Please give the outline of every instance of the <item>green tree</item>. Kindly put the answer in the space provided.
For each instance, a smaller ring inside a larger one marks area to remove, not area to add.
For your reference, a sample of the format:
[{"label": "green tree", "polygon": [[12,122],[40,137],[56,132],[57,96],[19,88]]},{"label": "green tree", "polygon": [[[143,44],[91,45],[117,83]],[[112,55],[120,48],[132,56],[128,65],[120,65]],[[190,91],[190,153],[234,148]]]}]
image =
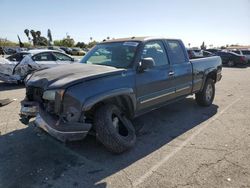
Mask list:
[{"label": "green tree", "polygon": [[74,46],[82,48],[86,48],[87,46],[88,45],[83,42],[79,42]]},{"label": "green tree", "polygon": [[72,47],[74,46],[75,42],[73,38],[68,37],[66,38],[65,38],[61,40],[55,40],[54,43],[55,46],[59,46]]},{"label": "green tree", "polygon": [[94,47],[97,43],[98,45],[98,42],[94,40],[94,41],[88,43],[87,47],[90,48]]}]

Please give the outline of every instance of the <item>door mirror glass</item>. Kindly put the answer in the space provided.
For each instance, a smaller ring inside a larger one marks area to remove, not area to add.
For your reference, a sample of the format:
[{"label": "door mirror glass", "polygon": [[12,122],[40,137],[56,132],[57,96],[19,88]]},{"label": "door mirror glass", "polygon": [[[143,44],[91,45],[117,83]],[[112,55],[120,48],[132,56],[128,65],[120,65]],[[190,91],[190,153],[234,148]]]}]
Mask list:
[{"label": "door mirror glass", "polygon": [[149,58],[143,58],[140,63],[139,66],[139,72],[142,72],[148,69],[150,69],[154,67],[155,66],[155,62],[154,62],[153,58],[147,57]]}]

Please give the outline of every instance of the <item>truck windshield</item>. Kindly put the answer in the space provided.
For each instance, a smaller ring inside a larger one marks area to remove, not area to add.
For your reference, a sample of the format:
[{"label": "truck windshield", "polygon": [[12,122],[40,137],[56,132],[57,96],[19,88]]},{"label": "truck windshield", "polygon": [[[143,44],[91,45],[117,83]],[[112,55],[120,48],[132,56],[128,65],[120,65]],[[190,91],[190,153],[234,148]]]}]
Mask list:
[{"label": "truck windshield", "polygon": [[111,42],[113,43],[109,43],[99,44],[97,45],[82,59],[80,63],[91,64],[95,64],[99,65],[110,66],[118,68],[128,68],[129,66],[133,60],[137,47],[140,44],[137,42]]}]

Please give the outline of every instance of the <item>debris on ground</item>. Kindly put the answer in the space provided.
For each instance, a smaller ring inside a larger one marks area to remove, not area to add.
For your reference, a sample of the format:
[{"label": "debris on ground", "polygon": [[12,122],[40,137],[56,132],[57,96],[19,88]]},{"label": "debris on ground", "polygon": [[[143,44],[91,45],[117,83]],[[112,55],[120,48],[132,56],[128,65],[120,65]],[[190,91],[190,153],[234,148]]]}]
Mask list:
[{"label": "debris on ground", "polygon": [[0,107],[7,105],[12,102],[18,100],[16,99],[11,99],[8,98],[4,99],[0,99]]}]

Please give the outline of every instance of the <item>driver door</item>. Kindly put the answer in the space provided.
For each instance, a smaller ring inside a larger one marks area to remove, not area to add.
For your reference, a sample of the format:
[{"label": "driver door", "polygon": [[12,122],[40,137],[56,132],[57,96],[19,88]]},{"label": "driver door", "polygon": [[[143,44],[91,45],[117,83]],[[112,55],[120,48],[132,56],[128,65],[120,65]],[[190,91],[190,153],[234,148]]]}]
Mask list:
[{"label": "driver door", "polygon": [[169,100],[173,98],[175,91],[174,84],[173,86],[172,68],[168,58],[164,44],[160,41],[150,41],[145,44],[143,48],[141,58],[152,58],[156,64],[153,68],[146,70],[142,72],[137,72],[136,78],[137,102],[138,111],[142,111],[148,109],[146,108],[151,108]]}]

